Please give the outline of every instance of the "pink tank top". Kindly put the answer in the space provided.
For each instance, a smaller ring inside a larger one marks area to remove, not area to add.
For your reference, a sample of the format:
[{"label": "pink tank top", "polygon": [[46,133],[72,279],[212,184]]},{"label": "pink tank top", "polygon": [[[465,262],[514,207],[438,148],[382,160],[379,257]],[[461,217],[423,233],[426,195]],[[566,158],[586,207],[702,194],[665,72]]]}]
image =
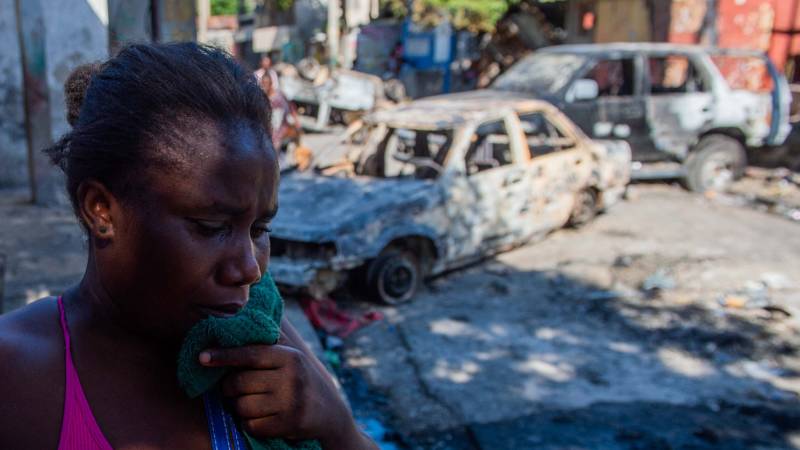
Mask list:
[{"label": "pink tank top", "polygon": [[62,299],[58,297],[58,304],[61,325],[65,343],[65,360],[66,370],[65,397],[62,424],[58,449],[63,450],[112,450],[111,446],[102,433],[92,413],[81,386],[71,355],[70,337],[66,320]]}]

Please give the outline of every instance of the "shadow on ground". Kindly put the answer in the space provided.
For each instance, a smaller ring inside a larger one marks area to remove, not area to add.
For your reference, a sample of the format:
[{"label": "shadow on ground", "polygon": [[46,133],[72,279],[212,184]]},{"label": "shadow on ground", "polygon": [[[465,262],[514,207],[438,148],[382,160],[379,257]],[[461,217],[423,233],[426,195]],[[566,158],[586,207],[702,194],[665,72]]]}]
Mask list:
[{"label": "shadow on ground", "polygon": [[[387,320],[362,330],[346,341],[344,372],[357,414],[384,414],[406,448],[457,449],[617,449],[796,448],[800,443],[800,402],[795,390],[780,387],[797,382],[798,338],[774,332],[772,322],[781,319],[744,317],[694,304],[674,305],[664,301],[654,292],[619,292],[555,271],[520,271],[494,260],[484,265],[436,279],[412,304],[383,309]],[[367,307],[357,301],[349,307]]]}]

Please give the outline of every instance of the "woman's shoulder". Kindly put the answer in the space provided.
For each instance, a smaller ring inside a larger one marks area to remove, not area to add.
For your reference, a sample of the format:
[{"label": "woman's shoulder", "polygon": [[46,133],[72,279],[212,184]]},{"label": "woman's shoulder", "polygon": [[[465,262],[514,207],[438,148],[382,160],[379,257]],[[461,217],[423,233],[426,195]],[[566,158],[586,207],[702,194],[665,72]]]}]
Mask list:
[{"label": "woman's shoulder", "polygon": [[45,297],[16,310],[0,315],[0,355],[7,356],[11,353],[27,353],[31,345],[38,346],[52,344],[56,338],[61,338],[61,333],[57,302],[56,297]]},{"label": "woman's shoulder", "polygon": [[[46,375],[37,371],[44,369],[50,369],[63,365],[64,345],[60,324],[56,299],[52,297],[47,297],[14,311],[0,315],[0,357],[4,363],[0,365],[0,379],[8,380],[17,378],[21,375],[25,379],[38,379]],[[0,383],[0,391],[6,390],[8,383]]]},{"label": "woman's shoulder", "polygon": [[64,365],[64,346],[61,332],[56,299],[51,297],[39,300],[15,311],[0,316],[0,357],[3,362],[0,366],[0,416],[0,447],[7,448],[4,444],[11,443],[32,443],[44,438],[48,443],[58,433],[63,405],[65,372]]}]

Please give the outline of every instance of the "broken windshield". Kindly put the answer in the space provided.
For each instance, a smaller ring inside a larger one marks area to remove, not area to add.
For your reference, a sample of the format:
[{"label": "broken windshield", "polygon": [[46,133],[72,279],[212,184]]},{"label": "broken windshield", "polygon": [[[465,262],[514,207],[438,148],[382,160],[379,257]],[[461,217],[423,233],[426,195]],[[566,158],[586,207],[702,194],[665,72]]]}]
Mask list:
[{"label": "broken windshield", "polygon": [[571,79],[573,75],[586,61],[584,57],[572,54],[565,54],[540,52],[528,56],[515,64],[495,80],[491,87],[499,90],[540,94],[554,94],[561,90]]}]

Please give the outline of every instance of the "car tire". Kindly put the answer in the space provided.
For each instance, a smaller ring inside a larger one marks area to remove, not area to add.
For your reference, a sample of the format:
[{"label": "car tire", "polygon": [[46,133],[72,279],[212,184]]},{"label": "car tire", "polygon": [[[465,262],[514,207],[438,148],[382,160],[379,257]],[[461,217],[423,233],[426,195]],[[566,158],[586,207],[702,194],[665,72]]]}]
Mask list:
[{"label": "car tire", "polygon": [[708,191],[725,191],[729,189],[732,183],[743,175],[747,163],[747,159],[744,147],[736,138],[719,134],[712,134],[702,138],[695,147],[694,151],[686,161],[686,175],[684,181],[687,188],[692,191],[702,193]]},{"label": "car tire", "polygon": [[399,250],[390,250],[383,253],[369,264],[367,271],[367,286],[370,297],[376,301],[390,305],[395,305],[409,302],[415,295],[421,283],[422,274],[418,260],[411,252]]},{"label": "car tire", "polygon": [[590,188],[581,190],[576,196],[575,203],[567,225],[573,228],[577,228],[584,225],[592,220],[596,216],[599,211],[598,193],[593,189]]}]

